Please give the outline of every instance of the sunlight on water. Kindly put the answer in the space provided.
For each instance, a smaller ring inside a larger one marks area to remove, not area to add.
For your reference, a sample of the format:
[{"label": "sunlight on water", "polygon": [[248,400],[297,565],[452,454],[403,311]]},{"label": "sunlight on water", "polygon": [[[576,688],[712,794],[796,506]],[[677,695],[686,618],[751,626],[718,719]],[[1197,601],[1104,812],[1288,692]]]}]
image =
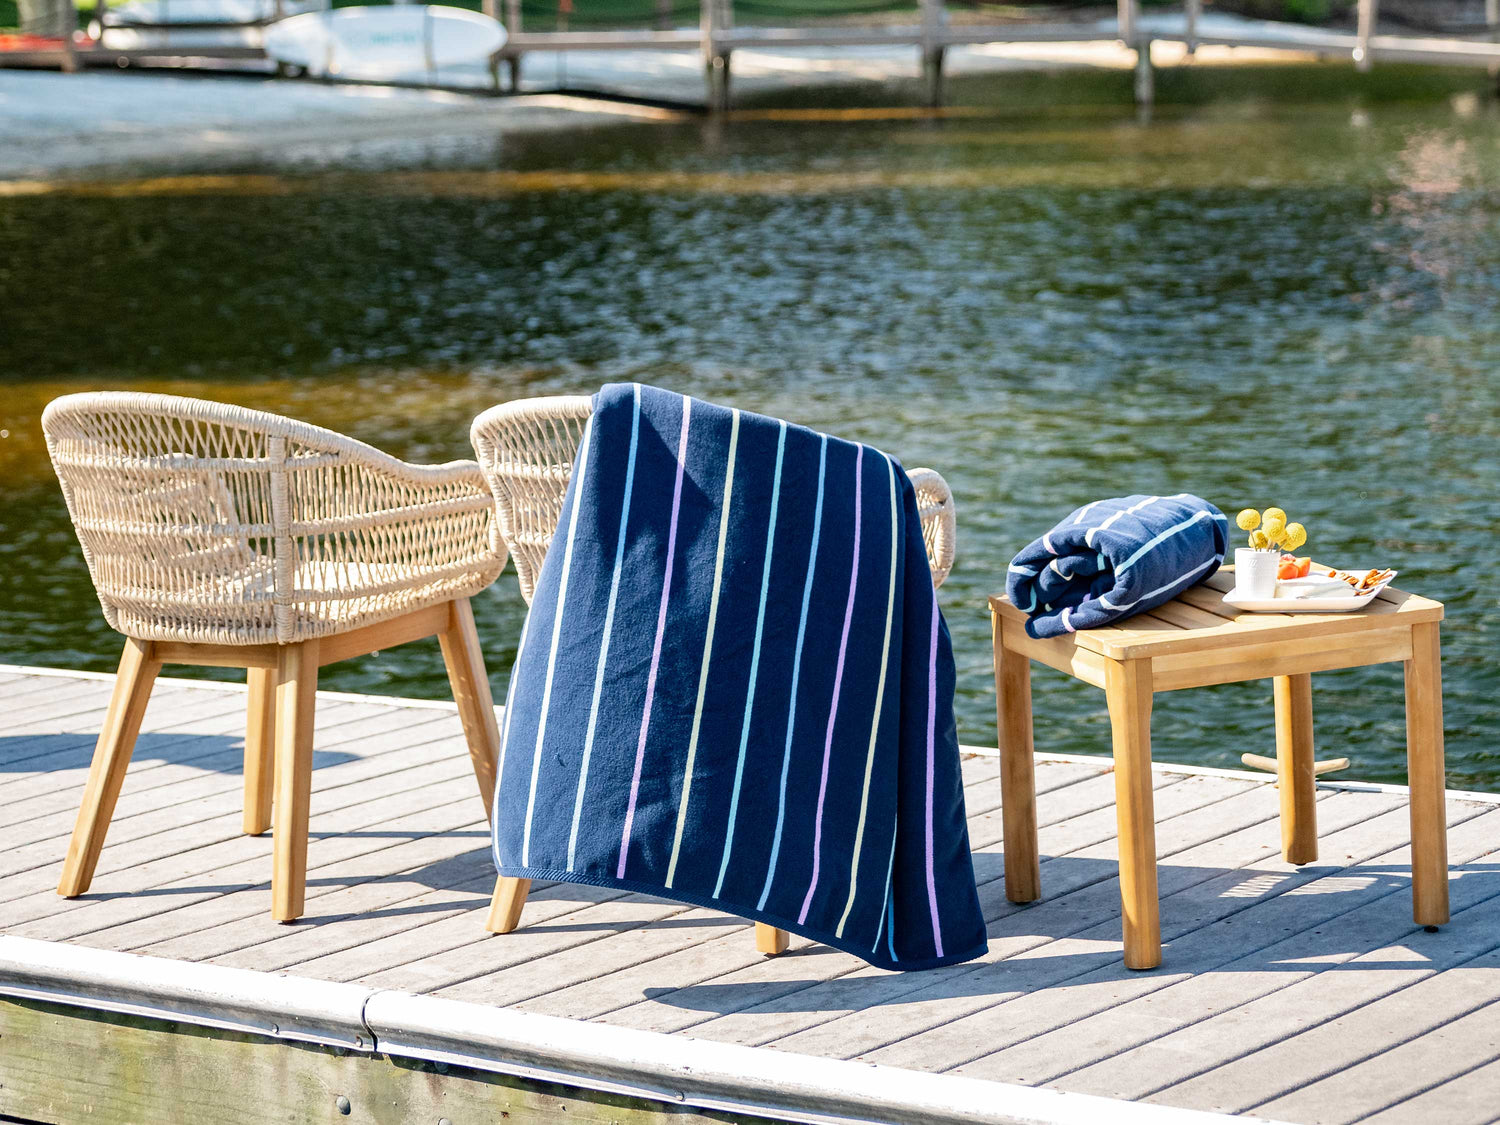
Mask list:
[{"label": "sunlight on water", "polygon": [[[964,740],[994,744],[986,601],[1015,550],[1081,502],[1131,492],[1198,492],[1226,509],[1280,503],[1309,525],[1311,552],[1334,564],[1399,567],[1401,585],[1446,601],[1445,677],[1451,785],[1500,788],[1495,537],[1500,528],[1500,133],[1495,105],[1474,92],[1408,101],[1321,96],[1298,102],[1273,75],[1264,90],[1243,79],[1234,97],[1166,108],[1147,126],[1118,104],[1006,108],[1002,88],[977,108],[936,118],[878,110],[752,111],[727,124],[696,122],[418,146],[393,158],[234,168],[161,168],[103,183],[22,184],[0,197],[0,491],[0,655],[11,661],[109,669],[118,646],[99,614],[39,438],[39,410],[56,393],[105,385],[223,398],[329,425],[416,460],[465,456],[470,418],[495,401],[637,378],[858,438],[947,474],[959,503],[959,565],[942,593],[959,660],[959,725]],[[1351,755],[1354,777],[1403,780],[1402,670],[1393,666],[1318,677],[1318,756]],[[1157,757],[1234,766],[1243,750],[1272,753],[1269,684],[1166,694],[1156,704]],[[1037,670],[1038,748],[1075,753],[1108,749],[1103,693]],[[325,670],[329,688],[435,696],[447,691],[434,644]],[[503,687],[524,611],[510,574],[476,605],[497,692]]]}]

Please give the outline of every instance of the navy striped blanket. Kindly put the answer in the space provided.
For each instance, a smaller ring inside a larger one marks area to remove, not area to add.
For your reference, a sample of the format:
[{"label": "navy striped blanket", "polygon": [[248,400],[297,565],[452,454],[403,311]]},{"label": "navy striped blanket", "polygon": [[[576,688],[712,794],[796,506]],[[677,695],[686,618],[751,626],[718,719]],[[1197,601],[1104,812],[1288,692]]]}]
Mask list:
[{"label": "navy striped blanket", "polygon": [[1081,508],[1016,555],[1007,573],[1007,594],[1013,604],[1031,615],[1025,628],[1032,637],[1043,638],[1105,625],[1158,606],[1215,573],[1223,561],[1228,541],[1228,520],[1217,507],[1189,493],[1172,496],[1133,496],[1097,501]]},{"label": "navy striped blanket", "polygon": [[987,949],[971,861],[952,701],[955,665],[925,556],[913,489],[898,463],[875,450],[778,421],[639,385],[610,385],[599,393],[521,641],[504,718],[494,819],[494,855],[501,875],[624,888],[715,908],[791,930],[889,969],[923,969],[974,958]]}]

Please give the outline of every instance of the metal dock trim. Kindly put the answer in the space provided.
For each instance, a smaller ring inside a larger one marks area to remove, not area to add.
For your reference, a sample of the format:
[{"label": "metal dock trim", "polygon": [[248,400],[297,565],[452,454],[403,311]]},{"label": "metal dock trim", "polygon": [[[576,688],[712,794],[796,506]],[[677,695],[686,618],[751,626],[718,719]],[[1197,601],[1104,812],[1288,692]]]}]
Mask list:
[{"label": "metal dock trim", "polygon": [[0,935],[0,995],[468,1068],[703,1109],[763,1115],[815,1125],[886,1123],[893,1125],[1191,1125],[1264,1122],[1263,1118],[1238,1117],[1010,1084],[666,1035],[401,992]]}]

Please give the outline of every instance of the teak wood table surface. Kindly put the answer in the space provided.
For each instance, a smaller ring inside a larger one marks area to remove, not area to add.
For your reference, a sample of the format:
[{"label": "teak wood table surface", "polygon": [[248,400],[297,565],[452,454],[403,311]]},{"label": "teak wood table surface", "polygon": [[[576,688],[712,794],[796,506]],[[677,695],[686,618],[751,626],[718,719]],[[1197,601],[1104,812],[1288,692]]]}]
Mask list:
[{"label": "teak wood table surface", "polygon": [[1274,680],[1275,726],[1284,859],[1299,866],[1317,859],[1311,673],[1397,661],[1404,662],[1412,854],[1413,915],[1418,924],[1436,927],[1449,919],[1439,627],[1444,607],[1438,602],[1387,587],[1364,611],[1308,615],[1240,612],[1222,601],[1235,580],[1230,566],[1171,602],[1117,624],[1038,641],[1025,633],[1026,615],[1002,596],[991,597],[1003,810],[1005,886],[1011,902],[1026,903],[1040,897],[1033,750],[1030,660],[1038,661],[1105,690],[1113,737],[1125,966],[1134,969],[1155,969],[1161,961],[1152,780],[1150,719],[1155,692],[1266,678]]}]

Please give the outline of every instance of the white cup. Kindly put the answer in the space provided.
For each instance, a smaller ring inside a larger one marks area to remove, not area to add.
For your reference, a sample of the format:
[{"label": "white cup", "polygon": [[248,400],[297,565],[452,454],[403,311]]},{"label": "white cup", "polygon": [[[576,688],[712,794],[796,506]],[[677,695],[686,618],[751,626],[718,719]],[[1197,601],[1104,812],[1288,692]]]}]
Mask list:
[{"label": "white cup", "polygon": [[1277,586],[1277,573],[1282,552],[1274,549],[1266,550],[1250,548],[1236,548],[1235,555],[1236,594],[1246,599],[1265,600],[1275,598]]}]

